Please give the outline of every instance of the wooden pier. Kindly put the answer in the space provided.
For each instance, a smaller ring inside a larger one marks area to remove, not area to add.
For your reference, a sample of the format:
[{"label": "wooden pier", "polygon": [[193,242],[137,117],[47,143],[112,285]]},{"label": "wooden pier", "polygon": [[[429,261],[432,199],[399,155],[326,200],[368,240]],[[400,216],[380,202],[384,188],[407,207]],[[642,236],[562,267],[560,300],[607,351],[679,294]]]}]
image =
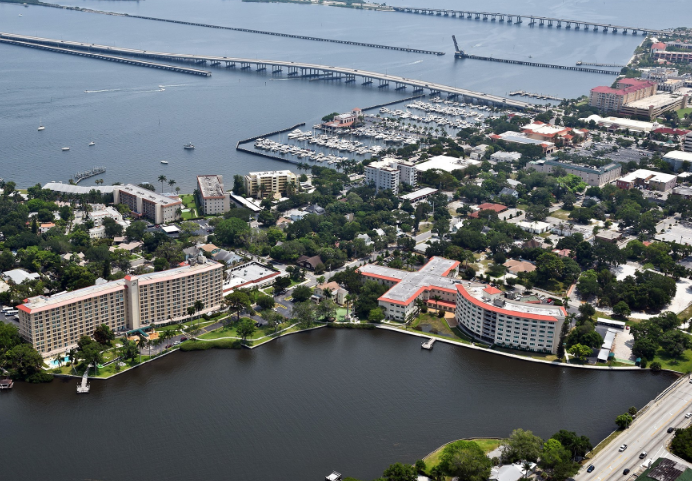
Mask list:
[{"label": "wooden pier", "polygon": [[643,35],[652,34],[659,36],[671,35],[670,32],[664,30],[608,24],[603,23],[542,16],[513,14],[483,11],[459,10],[453,10],[438,8],[416,7],[403,7],[391,6],[395,12],[410,13],[441,17],[447,17],[510,25],[522,25],[525,19],[530,27],[534,26],[561,29],[580,31],[581,30],[599,32],[597,31],[627,34],[631,32],[635,36],[638,32]]},{"label": "wooden pier", "polygon": [[619,69],[626,67],[626,65],[611,64],[603,63],[592,63],[580,61],[577,61],[576,64],[578,66],[583,66],[581,65],[587,66],[604,67],[617,68],[621,68]]},{"label": "wooden pier", "polygon": [[585,68],[574,66],[569,66],[553,64],[516,60],[474,55],[466,53],[462,50],[455,52],[455,59],[470,59],[488,61],[527,66],[543,68],[548,68],[575,71],[589,73],[593,73],[611,75],[619,75],[618,71],[590,68]]},{"label": "wooden pier", "polygon": [[64,48],[31,42],[26,42],[0,37],[0,43],[37,49],[89,58],[114,62],[143,67],[153,68],[201,76],[210,77],[212,72],[203,70],[166,64],[155,62],[140,60],[100,53],[85,52],[81,50]]},{"label": "wooden pier", "polygon": [[421,348],[424,349],[428,350],[432,350],[433,344],[434,344],[436,340],[435,338],[431,338],[421,344]]},{"label": "wooden pier", "polygon": [[398,89],[412,88],[413,93],[422,93],[426,90],[433,94],[445,93],[457,96],[465,101],[474,102],[507,108],[526,109],[534,107],[531,103],[456,87],[380,73],[350,68],[279,60],[269,60],[159,52],[136,49],[114,47],[63,40],[59,40],[5,33],[0,33],[0,39],[9,40],[64,49],[92,52],[109,55],[117,54],[144,58],[159,61],[161,60],[199,64],[214,63],[220,68],[237,68],[251,70],[253,66],[256,72],[274,76],[282,75],[285,68],[287,77],[307,77],[332,76],[334,80],[345,80],[346,83],[355,82],[357,78],[363,79],[363,84],[370,85],[377,79],[383,89],[392,83]]},{"label": "wooden pier", "polygon": [[90,390],[90,384],[86,381],[88,381],[88,372],[90,365],[88,365],[82,377],[80,384],[77,385],[77,393],[88,393]]}]

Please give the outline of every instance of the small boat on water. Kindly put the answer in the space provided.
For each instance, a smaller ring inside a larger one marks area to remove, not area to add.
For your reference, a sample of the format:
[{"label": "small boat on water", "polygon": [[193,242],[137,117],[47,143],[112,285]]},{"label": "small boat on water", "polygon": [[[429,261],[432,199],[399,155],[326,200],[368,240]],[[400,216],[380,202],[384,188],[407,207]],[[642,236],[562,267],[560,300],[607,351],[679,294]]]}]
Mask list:
[{"label": "small boat on water", "polygon": [[190,141],[188,144],[184,145],[184,147],[183,148],[187,150],[191,150],[195,149],[195,147]]},{"label": "small boat on water", "polygon": [[70,147],[62,147],[62,151],[69,151],[70,149]]},{"label": "small boat on water", "polygon": [[96,144],[94,143],[96,142],[92,141],[87,145],[89,146],[93,146]]},{"label": "small boat on water", "polygon": [[38,131],[42,131],[46,129],[45,128],[42,124],[42,122],[40,122],[38,129]]},{"label": "small boat on water", "polygon": [[167,165],[169,162],[164,160],[161,160],[160,163],[163,164]]}]

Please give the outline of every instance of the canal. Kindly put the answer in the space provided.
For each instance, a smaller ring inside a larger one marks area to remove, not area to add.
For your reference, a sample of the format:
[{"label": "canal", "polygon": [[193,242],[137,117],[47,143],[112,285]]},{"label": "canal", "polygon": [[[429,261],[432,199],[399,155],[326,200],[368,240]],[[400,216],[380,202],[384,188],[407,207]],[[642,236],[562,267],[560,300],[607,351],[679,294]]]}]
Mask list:
[{"label": "canal", "polygon": [[431,352],[420,350],[420,339],[390,332],[323,329],[280,339],[253,351],[179,352],[108,381],[92,381],[91,394],[78,396],[75,392],[76,380],[58,380],[48,385],[17,384],[12,392],[0,394],[0,450],[3,454],[3,478],[17,480],[150,480],[154,479],[257,480],[319,480],[333,470],[366,480],[378,477],[388,464],[399,461],[412,463],[448,440],[473,436],[506,436],[514,428],[530,429],[544,438],[563,428],[588,436],[594,445],[614,428],[614,418],[632,405],[642,407],[673,381],[673,375],[644,372],[601,372],[545,366],[438,343]]}]

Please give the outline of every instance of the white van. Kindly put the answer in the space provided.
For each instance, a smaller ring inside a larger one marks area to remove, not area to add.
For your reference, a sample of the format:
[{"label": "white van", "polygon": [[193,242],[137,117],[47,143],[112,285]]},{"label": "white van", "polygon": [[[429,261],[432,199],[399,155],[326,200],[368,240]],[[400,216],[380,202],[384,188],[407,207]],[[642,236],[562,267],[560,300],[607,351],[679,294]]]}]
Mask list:
[{"label": "white van", "polygon": [[646,469],[650,468],[653,462],[654,461],[650,458],[646,460],[641,466],[645,468]]}]

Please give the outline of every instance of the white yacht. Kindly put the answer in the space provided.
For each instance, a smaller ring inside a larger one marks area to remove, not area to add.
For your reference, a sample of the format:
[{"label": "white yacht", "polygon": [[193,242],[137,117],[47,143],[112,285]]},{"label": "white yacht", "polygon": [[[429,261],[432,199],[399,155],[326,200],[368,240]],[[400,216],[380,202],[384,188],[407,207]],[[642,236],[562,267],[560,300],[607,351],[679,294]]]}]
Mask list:
[{"label": "white yacht", "polygon": [[160,163],[163,164],[167,165],[169,162],[164,160],[161,160]]},{"label": "white yacht", "polygon": [[70,147],[62,147],[62,151],[69,151],[70,149]]},{"label": "white yacht", "polygon": [[96,144],[94,143],[96,142],[92,141],[87,145],[89,146],[93,146]]},{"label": "white yacht", "polygon": [[183,148],[187,150],[191,150],[195,149],[195,147],[190,141],[188,144],[184,145],[184,147]]}]

